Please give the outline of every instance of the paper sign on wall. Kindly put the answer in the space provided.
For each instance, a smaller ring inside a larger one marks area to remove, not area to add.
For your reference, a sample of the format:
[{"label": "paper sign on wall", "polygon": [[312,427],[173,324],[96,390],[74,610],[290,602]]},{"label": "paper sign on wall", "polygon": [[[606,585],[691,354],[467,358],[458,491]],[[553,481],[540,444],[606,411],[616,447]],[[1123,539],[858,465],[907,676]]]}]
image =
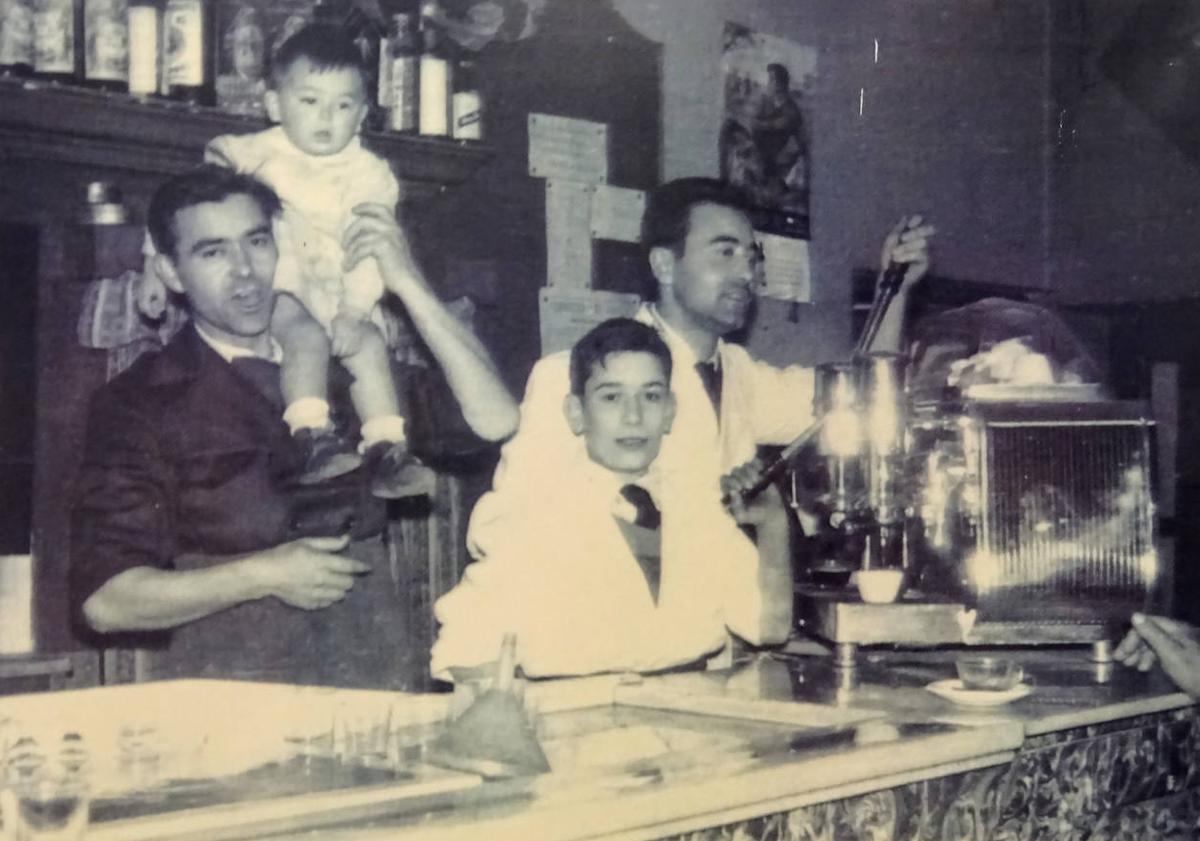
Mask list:
[{"label": "paper sign on wall", "polygon": [[640,239],[640,225],[645,205],[645,193],[639,190],[630,189],[601,184],[596,186],[592,199],[591,216],[591,233],[594,238],[637,243]]},{"label": "paper sign on wall", "polygon": [[591,204],[594,188],[588,184],[554,179],[546,181],[545,189],[547,264],[546,286],[585,289],[591,287],[593,262],[591,228]]},{"label": "paper sign on wall", "polygon": [[607,127],[604,123],[533,113],[528,118],[529,152],[529,173],[532,177],[561,179],[593,184],[606,182],[608,178]]},{"label": "paper sign on wall", "polygon": [[770,234],[758,233],[758,238],[763,248],[766,287],[761,294],[766,297],[801,303],[811,301],[811,282],[808,241]]},{"label": "paper sign on wall", "polygon": [[581,290],[554,288],[544,288],[539,293],[539,310],[542,354],[568,349],[590,329],[608,318],[633,315],[641,302],[636,294],[591,290]]}]

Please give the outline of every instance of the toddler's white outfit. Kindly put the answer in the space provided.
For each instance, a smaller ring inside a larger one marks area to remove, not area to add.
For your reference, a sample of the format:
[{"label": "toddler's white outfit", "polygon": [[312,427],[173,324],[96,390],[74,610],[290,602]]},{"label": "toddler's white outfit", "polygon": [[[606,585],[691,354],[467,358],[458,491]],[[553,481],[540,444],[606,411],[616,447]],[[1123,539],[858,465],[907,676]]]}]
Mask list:
[{"label": "toddler's white outfit", "polygon": [[279,252],[275,288],[295,295],[328,332],[334,316],[341,310],[362,320],[369,317],[383,295],[383,282],[374,259],[363,260],[349,271],[342,270],[342,234],[353,219],[354,206],[371,201],[394,209],[399,199],[399,185],[387,162],[362,146],[357,135],[343,150],[328,156],[309,155],[293,145],[280,125],[253,134],[220,136],[210,141],[205,152],[206,160],[258,178],[275,190],[283,203],[283,213],[274,230]]}]

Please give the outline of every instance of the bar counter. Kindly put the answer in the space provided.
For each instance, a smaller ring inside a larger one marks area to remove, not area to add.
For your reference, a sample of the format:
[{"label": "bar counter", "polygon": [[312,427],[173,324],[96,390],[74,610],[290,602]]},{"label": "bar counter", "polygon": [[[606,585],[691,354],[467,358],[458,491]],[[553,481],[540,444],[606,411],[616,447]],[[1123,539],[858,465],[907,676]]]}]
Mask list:
[{"label": "bar counter", "polygon": [[449,694],[416,695],[217,680],[164,681],[0,698],[0,718],[12,736],[20,731],[70,733],[90,750],[91,822],[87,837],[94,841],[271,838],[276,841],[506,838],[556,841],[605,838],[704,841],[762,839],[1124,839],[1200,837],[1200,725],[1194,705],[1158,672],[1147,674],[1089,660],[1089,648],[1008,651],[1023,664],[1030,694],[1002,705],[983,707],[955,703],[925,688],[954,676],[954,651],[862,651],[855,671],[836,668],[833,658],[795,650],[756,656],[736,669],[650,677],[612,675],[525,684],[525,701],[552,769],[547,774],[496,780],[438,766],[429,750],[454,702]]},{"label": "bar counter", "polygon": [[[813,726],[790,740],[785,750],[752,756],[712,753],[689,768],[660,768],[658,773],[581,774],[572,780],[555,773],[531,780],[487,782],[430,811],[323,830],[320,837],[341,841],[373,841],[386,838],[673,839],[692,841],[763,839],[1123,839],[1200,837],[1200,726],[1193,703],[1159,673],[1141,674],[1118,665],[1091,663],[1086,648],[1018,651],[1033,693],[1008,705],[986,708],[965,707],[932,694],[925,685],[954,675],[953,652],[865,652],[854,675],[834,668],[830,659],[786,654],[761,657],[737,670],[648,678],[631,683],[607,677],[531,685],[528,699],[541,714],[610,696],[653,704],[655,696],[690,700],[682,704],[793,703]],[[271,837],[293,841],[312,836],[295,832]]]}]

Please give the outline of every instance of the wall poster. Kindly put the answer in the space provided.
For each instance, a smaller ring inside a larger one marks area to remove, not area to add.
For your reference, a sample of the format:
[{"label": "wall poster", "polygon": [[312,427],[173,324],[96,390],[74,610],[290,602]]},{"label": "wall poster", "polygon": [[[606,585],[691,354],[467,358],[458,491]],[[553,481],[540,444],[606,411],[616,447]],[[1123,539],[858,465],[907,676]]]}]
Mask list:
[{"label": "wall poster", "polygon": [[757,229],[779,236],[809,239],[809,190],[811,167],[805,96],[816,76],[817,48],[800,46],[776,37],[757,33],[739,24],[725,23],[722,58],[723,119],[719,140],[721,176],[746,190],[755,208],[754,221]]}]

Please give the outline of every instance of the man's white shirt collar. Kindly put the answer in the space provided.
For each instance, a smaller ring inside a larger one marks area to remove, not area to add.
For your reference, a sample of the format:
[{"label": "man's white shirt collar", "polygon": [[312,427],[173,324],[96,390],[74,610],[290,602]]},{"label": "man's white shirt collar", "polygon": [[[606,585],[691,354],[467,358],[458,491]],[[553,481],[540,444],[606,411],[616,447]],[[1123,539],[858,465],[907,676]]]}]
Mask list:
[{"label": "man's white shirt collar", "polygon": [[[196,330],[202,340],[227,362],[231,362],[235,359],[242,358],[256,358],[260,356],[251,350],[250,350],[213,337],[198,324],[195,324]],[[282,348],[272,336],[270,340],[271,352],[267,360],[277,363],[282,362]]]},{"label": "man's white shirt collar", "polygon": [[[700,362],[691,347],[683,337],[663,319],[655,303],[649,302],[644,304],[638,315],[644,315],[644,320],[659,331],[672,354],[673,362],[677,366],[686,359],[688,366],[693,367]],[[724,340],[718,336],[712,356],[706,361],[714,365],[718,371],[721,367],[720,359]]]}]

